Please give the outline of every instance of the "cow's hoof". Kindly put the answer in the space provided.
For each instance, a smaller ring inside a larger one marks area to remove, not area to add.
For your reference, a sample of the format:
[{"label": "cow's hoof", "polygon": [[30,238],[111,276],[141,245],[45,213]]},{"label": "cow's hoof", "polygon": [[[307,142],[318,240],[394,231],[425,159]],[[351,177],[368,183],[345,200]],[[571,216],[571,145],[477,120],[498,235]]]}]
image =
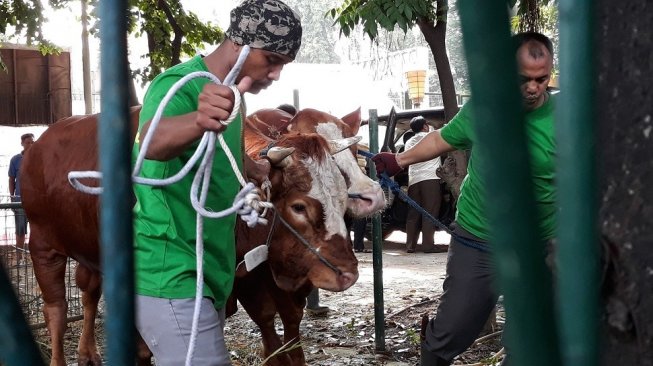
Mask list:
[{"label": "cow's hoof", "polygon": [[90,356],[81,356],[78,360],[78,366],[102,366],[102,361],[101,357],[97,354]]}]

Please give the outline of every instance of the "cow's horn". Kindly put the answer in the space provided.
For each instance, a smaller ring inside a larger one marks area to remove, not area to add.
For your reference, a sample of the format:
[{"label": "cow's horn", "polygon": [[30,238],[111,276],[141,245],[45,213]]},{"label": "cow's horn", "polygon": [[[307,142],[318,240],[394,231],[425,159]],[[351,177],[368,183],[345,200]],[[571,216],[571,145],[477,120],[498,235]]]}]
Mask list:
[{"label": "cow's horn", "polygon": [[296,149],[293,147],[271,147],[266,154],[269,159],[272,166],[277,166],[282,167],[287,165],[288,161],[286,158],[292,154]]},{"label": "cow's horn", "polygon": [[341,139],[331,140],[329,142],[331,153],[333,155],[344,150],[357,143],[361,140],[362,136],[355,136]]}]

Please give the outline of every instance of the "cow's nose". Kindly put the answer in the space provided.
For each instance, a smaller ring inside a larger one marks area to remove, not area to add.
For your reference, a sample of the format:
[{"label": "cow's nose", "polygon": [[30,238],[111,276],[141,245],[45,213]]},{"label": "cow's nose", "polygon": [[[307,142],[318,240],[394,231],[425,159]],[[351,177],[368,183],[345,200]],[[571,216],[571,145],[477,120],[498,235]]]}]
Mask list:
[{"label": "cow's nose", "polygon": [[338,279],[339,285],[343,291],[344,290],[345,290],[352,286],[357,280],[359,276],[358,273],[343,272],[339,277]]}]

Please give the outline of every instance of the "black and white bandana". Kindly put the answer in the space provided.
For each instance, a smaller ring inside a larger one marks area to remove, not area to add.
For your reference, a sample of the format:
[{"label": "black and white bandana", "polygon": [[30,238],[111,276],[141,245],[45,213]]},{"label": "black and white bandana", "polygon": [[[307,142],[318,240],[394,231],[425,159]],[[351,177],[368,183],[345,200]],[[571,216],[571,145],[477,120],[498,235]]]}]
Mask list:
[{"label": "black and white bandana", "polygon": [[288,56],[294,59],[301,45],[302,30],[300,18],[289,6],[278,0],[245,0],[231,11],[230,25],[226,33],[226,37],[235,43],[241,45],[248,45],[252,48],[262,49]]}]

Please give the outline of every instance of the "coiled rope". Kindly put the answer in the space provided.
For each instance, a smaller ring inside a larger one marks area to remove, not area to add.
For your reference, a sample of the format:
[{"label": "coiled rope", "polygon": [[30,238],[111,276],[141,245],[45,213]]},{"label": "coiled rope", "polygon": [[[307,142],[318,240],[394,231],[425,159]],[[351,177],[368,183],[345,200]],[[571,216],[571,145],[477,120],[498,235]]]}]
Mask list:
[{"label": "coiled rope", "polygon": [[[203,218],[222,218],[237,212],[250,228],[258,224],[268,224],[264,217],[268,208],[273,208],[272,204],[261,200],[253,183],[246,182],[239,169],[236,161],[221,133],[206,131],[202,137],[194,153],[178,173],[165,179],[156,179],[141,177],[140,173],[147,150],[166,106],[180,88],[192,79],[202,77],[207,78],[218,85],[228,85],[234,94],[234,107],[227,120],[219,122],[227,127],[240,113],[241,95],[234,83],[249,53],[249,46],[244,46],[235,64],[226,77],[223,84],[215,75],[208,72],[194,72],[185,76],[175,83],[165,96],[159,105],[144,139],[135,164],[132,177],[134,183],[155,186],[166,186],[177,182],[187,175],[200,158],[202,158],[192,183],[190,193],[190,201],[196,212],[196,264],[197,270],[196,293],[190,340],[185,365],[191,365],[197,338],[199,318],[203,289],[203,257],[204,253],[203,232]],[[225,153],[242,188],[235,198],[231,207],[217,212],[209,211],[204,207],[208,192],[216,144],[216,139]],[[102,194],[103,187],[91,187],[80,183],[79,179],[88,178],[102,180],[102,173],[97,171],[71,171],[68,175],[69,183],[80,192],[96,195]],[[271,184],[268,179],[262,186],[268,197]]]}]

